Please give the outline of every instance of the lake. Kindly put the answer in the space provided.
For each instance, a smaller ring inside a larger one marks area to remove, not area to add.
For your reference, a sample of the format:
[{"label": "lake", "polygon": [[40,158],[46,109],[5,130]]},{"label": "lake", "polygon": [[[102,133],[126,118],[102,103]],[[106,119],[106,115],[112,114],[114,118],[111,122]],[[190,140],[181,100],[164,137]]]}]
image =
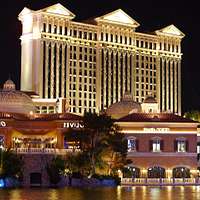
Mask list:
[{"label": "lake", "polygon": [[87,188],[73,188],[67,187],[69,188],[51,189],[11,189],[13,190],[5,189],[0,189],[0,200],[63,200],[116,200],[133,200],[137,198],[139,200],[183,200],[187,200],[200,199],[200,186],[172,186],[154,187],[150,186],[130,187],[123,187],[117,186],[119,187],[109,187]]}]

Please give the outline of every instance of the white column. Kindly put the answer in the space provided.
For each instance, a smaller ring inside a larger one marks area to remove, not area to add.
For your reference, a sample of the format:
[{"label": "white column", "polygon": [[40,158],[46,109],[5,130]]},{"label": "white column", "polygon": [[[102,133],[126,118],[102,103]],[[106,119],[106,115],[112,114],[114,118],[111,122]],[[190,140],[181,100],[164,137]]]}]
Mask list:
[{"label": "white column", "polygon": [[66,44],[62,43],[62,67],[61,74],[62,72],[61,77],[62,75],[61,79],[62,83],[61,84],[61,96],[64,97],[65,82],[65,76],[66,78],[65,73],[66,73],[65,68],[65,45]]},{"label": "white column", "polygon": [[54,56],[55,58],[54,51],[55,44],[53,41],[51,44],[51,66],[50,81],[50,98],[54,98],[54,88],[55,90],[54,85],[54,75],[55,77],[54,70]]},{"label": "white column", "polygon": [[122,68],[120,60],[121,58],[121,53],[122,52],[118,51],[118,102],[121,98],[121,66]]},{"label": "white column", "polygon": [[45,59],[46,57],[45,64],[45,98],[48,98],[48,86],[49,88],[48,81],[48,75],[50,72],[49,73],[49,68],[48,67],[50,63],[49,62],[49,45],[52,45],[48,42],[46,42],[46,48],[45,46],[46,50],[46,54]]},{"label": "white column", "polygon": [[162,57],[162,111],[165,111],[165,97],[166,99],[165,94],[165,69],[164,71],[165,65],[165,61]]},{"label": "white column", "polygon": [[108,80],[108,86],[107,84],[108,89],[108,93],[107,95],[108,101],[108,106],[110,106],[111,102],[111,72],[112,74],[111,69],[111,63],[112,65],[111,61],[112,63],[111,56],[111,52],[109,49],[108,54],[108,70],[107,74],[108,78],[107,76]]},{"label": "white column", "polygon": [[174,64],[174,106],[175,104],[174,111],[176,113],[178,113],[178,91],[177,93],[178,87],[177,72],[177,68],[178,70],[177,65],[177,61],[175,61]]},{"label": "white column", "polygon": [[106,100],[108,97],[106,93],[106,84],[108,73],[106,70],[106,62],[107,64],[106,59],[109,59],[107,58],[106,57],[107,50],[105,49],[104,48],[103,54],[104,58],[103,56],[104,63],[104,67],[103,65],[104,71],[104,75],[103,73],[104,81],[103,79],[104,86],[102,87],[104,87],[103,91],[104,95],[103,96],[104,102],[104,106],[106,106]]},{"label": "white column", "polygon": [[113,75],[113,103],[117,102],[116,101],[116,95],[117,91],[116,90],[116,53],[117,53],[114,49],[113,54],[113,73],[112,71]]},{"label": "white column", "polygon": [[179,60],[178,63],[178,114],[181,115],[181,60]]},{"label": "white column", "polygon": [[166,63],[166,99],[165,97],[166,105],[166,111],[169,111],[169,61],[167,58]]},{"label": "white column", "polygon": [[[55,54],[57,55],[56,60],[56,98],[60,97],[59,96],[59,83],[60,85],[59,78],[60,74],[59,73],[60,69],[59,71],[60,67],[60,43],[57,43],[56,50],[57,53]],[[57,28],[58,30],[58,27]]]},{"label": "white column", "polygon": [[174,79],[173,81],[173,65],[174,61],[172,59],[170,62],[170,108],[171,112],[174,112],[174,103],[173,105],[174,101],[174,96],[173,83]]}]

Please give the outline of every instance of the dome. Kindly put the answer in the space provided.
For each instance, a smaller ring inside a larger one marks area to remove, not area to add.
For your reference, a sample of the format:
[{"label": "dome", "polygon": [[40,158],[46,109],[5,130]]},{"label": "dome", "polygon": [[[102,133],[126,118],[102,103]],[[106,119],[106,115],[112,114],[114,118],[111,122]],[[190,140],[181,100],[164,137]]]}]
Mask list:
[{"label": "dome", "polygon": [[3,88],[3,90],[15,90],[15,86],[14,82],[10,79],[9,79],[4,83]]},{"label": "dome", "polygon": [[0,112],[5,112],[18,113],[22,113],[27,114],[31,112],[35,112],[35,108],[34,104],[29,96],[28,97],[25,93],[15,90],[15,85],[12,80],[8,80],[4,83],[3,90],[0,90]]},{"label": "dome", "polygon": [[143,103],[157,103],[156,99],[152,96],[149,96],[145,98]]},{"label": "dome", "polygon": [[130,93],[125,93],[123,99],[122,97],[121,101],[115,103],[108,107],[107,111],[106,109],[106,114],[111,116],[112,117],[116,119],[118,119],[132,113],[136,113],[141,112],[141,107],[140,103],[135,102],[132,97]]}]

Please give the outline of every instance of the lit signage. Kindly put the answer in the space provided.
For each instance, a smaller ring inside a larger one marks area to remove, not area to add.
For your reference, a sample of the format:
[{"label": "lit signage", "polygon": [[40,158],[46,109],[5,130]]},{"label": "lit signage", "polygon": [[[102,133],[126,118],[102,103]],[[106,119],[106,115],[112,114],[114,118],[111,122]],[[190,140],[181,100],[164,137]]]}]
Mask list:
[{"label": "lit signage", "polygon": [[171,130],[168,128],[144,128],[143,130],[144,132],[153,133],[163,133],[168,132]]},{"label": "lit signage", "polygon": [[0,127],[6,127],[6,122],[4,121],[0,121]]},{"label": "lit signage", "polygon": [[64,128],[84,128],[84,127],[81,123],[77,122],[65,122],[63,125]]}]

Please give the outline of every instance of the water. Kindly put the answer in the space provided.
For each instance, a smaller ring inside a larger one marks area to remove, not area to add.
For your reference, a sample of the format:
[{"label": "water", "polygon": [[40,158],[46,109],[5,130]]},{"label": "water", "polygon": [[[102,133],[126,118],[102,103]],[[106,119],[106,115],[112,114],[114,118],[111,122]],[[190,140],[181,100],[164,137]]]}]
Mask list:
[{"label": "water", "polygon": [[187,187],[180,186],[174,187],[172,186],[158,187],[142,186],[140,187],[121,187],[113,188],[109,187],[105,188],[73,188],[51,189],[20,189],[4,190],[0,190],[0,200],[133,200],[135,199],[142,200],[196,200],[200,199],[200,186],[185,186]]}]

